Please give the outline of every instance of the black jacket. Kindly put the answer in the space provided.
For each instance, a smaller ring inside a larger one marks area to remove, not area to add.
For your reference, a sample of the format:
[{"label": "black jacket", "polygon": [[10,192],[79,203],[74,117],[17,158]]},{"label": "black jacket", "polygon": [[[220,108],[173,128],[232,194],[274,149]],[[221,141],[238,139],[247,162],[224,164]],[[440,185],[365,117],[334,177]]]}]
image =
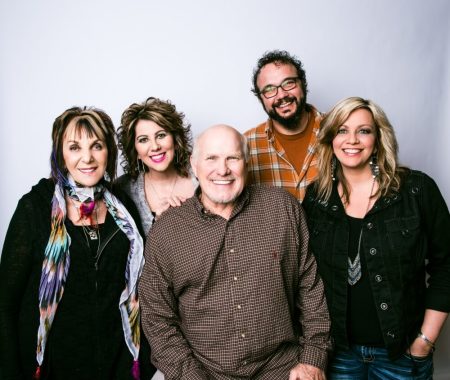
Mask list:
[{"label": "black jacket", "polygon": [[[450,312],[450,220],[448,208],[434,181],[425,174],[417,171],[409,171],[405,176],[400,191],[390,196],[379,198],[363,220],[363,229],[364,237],[361,250],[366,260],[371,289],[384,342],[391,358],[397,358],[415,338],[422,324],[425,308],[446,312]],[[307,216],[310,233],[310,244],[317,261],[319,271],[324,281],[329,310],[332,321],[332,333],[336,348],[346,349],[349,345],[346,328],[347,306],[347,267],[349,227],[344,208],[338,194],[336,183],[328,203],[317,199],[313,184],[309,186],[303,203]],[[430,276],[426,287],[426,272]]]},{"label": "black jacket", "polygon": [[[132,357],[125,343],[118,304],[121,293],[125,286],[125,270],[129,247],[128,239],[108,213],[101,231],[101,243],[104,247],[96,263],[82,232],[67,219],[65,224],[71,238],[70,255],[71,262],[63,296],[59,304],[47,342],[42,370],[42,379],[131,379]],[[44,254],[50,232],[51,201],[54,191],[54,182],[43,178],[30,192],[21,198],[10,223],[3,248],[0,266],[0,372],[4,379],[31,379],[37,366],[36,358],[37,332],[39,321],[38,292]],[[147,379],[156,371],[149,361],[149,348],[142,333],[141,370]],[[137,213],[133,204],[122,194],[117,194],[135,219]]]}]

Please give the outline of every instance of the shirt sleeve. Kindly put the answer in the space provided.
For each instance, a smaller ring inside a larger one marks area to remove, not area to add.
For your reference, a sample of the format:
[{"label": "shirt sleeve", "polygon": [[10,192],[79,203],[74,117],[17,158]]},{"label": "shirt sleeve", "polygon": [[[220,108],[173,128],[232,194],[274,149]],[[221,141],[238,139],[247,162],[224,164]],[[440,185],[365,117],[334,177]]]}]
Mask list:
[{"label": "shirt sleeve", "polygon": [[145,263],[139,285],[139,292],[143,330],[150,344],[152,352],[152,360],[155,365],[164,375],[166,380],[207,380],[208,378],[201,364],[194,356],[192,351],[181,330],[181,320],[178,312],[177,303],[171,282],[171,272],[168,258],[168,253],[161,249],[152,237],[154,229],[151,229],[145,249]]},{"label": "shirt sleeve", "polygon": [[303,210],[301,208],[299,228],[300,241],[299,250],[300,259],[299,274],[299,284],[297,304],[300,314],[299,320],[302,333],[299,339],[301,348],[299,362],[312,365],[326,371],[328,353],[331,349],[330,330],[330,320],[325,296],[323,283],[317,271],[317,265],[314,257],[308,246],[309,235]]},{"label": "shirt sleeve", "polygon": [[425,184],[423,188],[423,198],[421,206],[427,244],[427,271],[429,275],[427,292],[426,297],[426,308],[450,313],[450,215],[446,204],[435,182],[429,177],[425,175]]},{"label": "shirt sleeve", "polygon": [[22,303],[22,299],[27,285],[29,281],[33,259],[32,260],[33,223],[30,223],[32,215],[32,205],[22,199],[19,203],[15,211],[8,228],[3,247],[0,265],[0,367],[3,380],[23,379],[22,369],[20,365],[19,342],[18,324],[20,307]]}]

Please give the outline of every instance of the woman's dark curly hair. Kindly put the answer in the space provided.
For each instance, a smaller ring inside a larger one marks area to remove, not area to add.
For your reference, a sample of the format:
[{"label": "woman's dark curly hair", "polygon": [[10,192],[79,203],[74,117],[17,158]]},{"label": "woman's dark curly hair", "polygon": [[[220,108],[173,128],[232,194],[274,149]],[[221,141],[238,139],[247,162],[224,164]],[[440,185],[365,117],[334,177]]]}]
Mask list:
[{"label": "woman's dark curly hair", "polygon": [[[177,111],[175,106],[169,101],[163,101],[157,98],[150,97],[144,102],[131,104],[123,113],[121,119],[121,124],[118,130],[118,145],[122,152],[123,159],[121,165],[126,173],[130,175],[135,180],[139,174],[137,159],[137,153],[135,147],[135,132],[136,126],[139,120],[145,120],[152,121],[172,135],[175,147],[175,153],[174,166],[178,174],[184,177],[188,177],[190,165],[189,159],[192,149],[191,125],[183,122],[185,115],[181,112]],[[144,171],[149,170],[144,164]]]}]

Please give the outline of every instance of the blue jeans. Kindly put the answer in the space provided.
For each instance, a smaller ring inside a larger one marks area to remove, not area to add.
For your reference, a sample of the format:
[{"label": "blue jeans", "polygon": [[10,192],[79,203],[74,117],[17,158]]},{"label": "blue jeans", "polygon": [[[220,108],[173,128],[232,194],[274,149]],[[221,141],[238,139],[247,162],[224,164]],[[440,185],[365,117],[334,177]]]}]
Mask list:
[{"label": "blue jeans", "polygon": [[334,357],[331,361],[328,370],[328,379],[331,380],[429,380],[433,379],[433,363],[432,354],[423,358],[413,357],[405,353],[398,359],[393,361],[388,358],[387,350],[383,348],[370,347],[357,345],[352,345],[349,350],[340,350],[336,352]]}]

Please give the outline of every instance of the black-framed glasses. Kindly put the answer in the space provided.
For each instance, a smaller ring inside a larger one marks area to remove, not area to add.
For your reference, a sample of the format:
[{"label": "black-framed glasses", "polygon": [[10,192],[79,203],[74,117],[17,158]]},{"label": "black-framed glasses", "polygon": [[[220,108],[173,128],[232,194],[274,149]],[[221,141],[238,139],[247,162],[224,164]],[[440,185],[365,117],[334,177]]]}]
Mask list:
[{"label": "black-framed glasses", "polygon": [[277,86],[273,85],[268,85],[263,88],[259,93],[263,95],[264,97],[268,99],[276,96],[278,92],[278,89],[281,88],[285,91],[288,91],[294,89],[297,85],[299,78],[297,77],[292,77],[290,78],[286,78],[281,84]]}]

